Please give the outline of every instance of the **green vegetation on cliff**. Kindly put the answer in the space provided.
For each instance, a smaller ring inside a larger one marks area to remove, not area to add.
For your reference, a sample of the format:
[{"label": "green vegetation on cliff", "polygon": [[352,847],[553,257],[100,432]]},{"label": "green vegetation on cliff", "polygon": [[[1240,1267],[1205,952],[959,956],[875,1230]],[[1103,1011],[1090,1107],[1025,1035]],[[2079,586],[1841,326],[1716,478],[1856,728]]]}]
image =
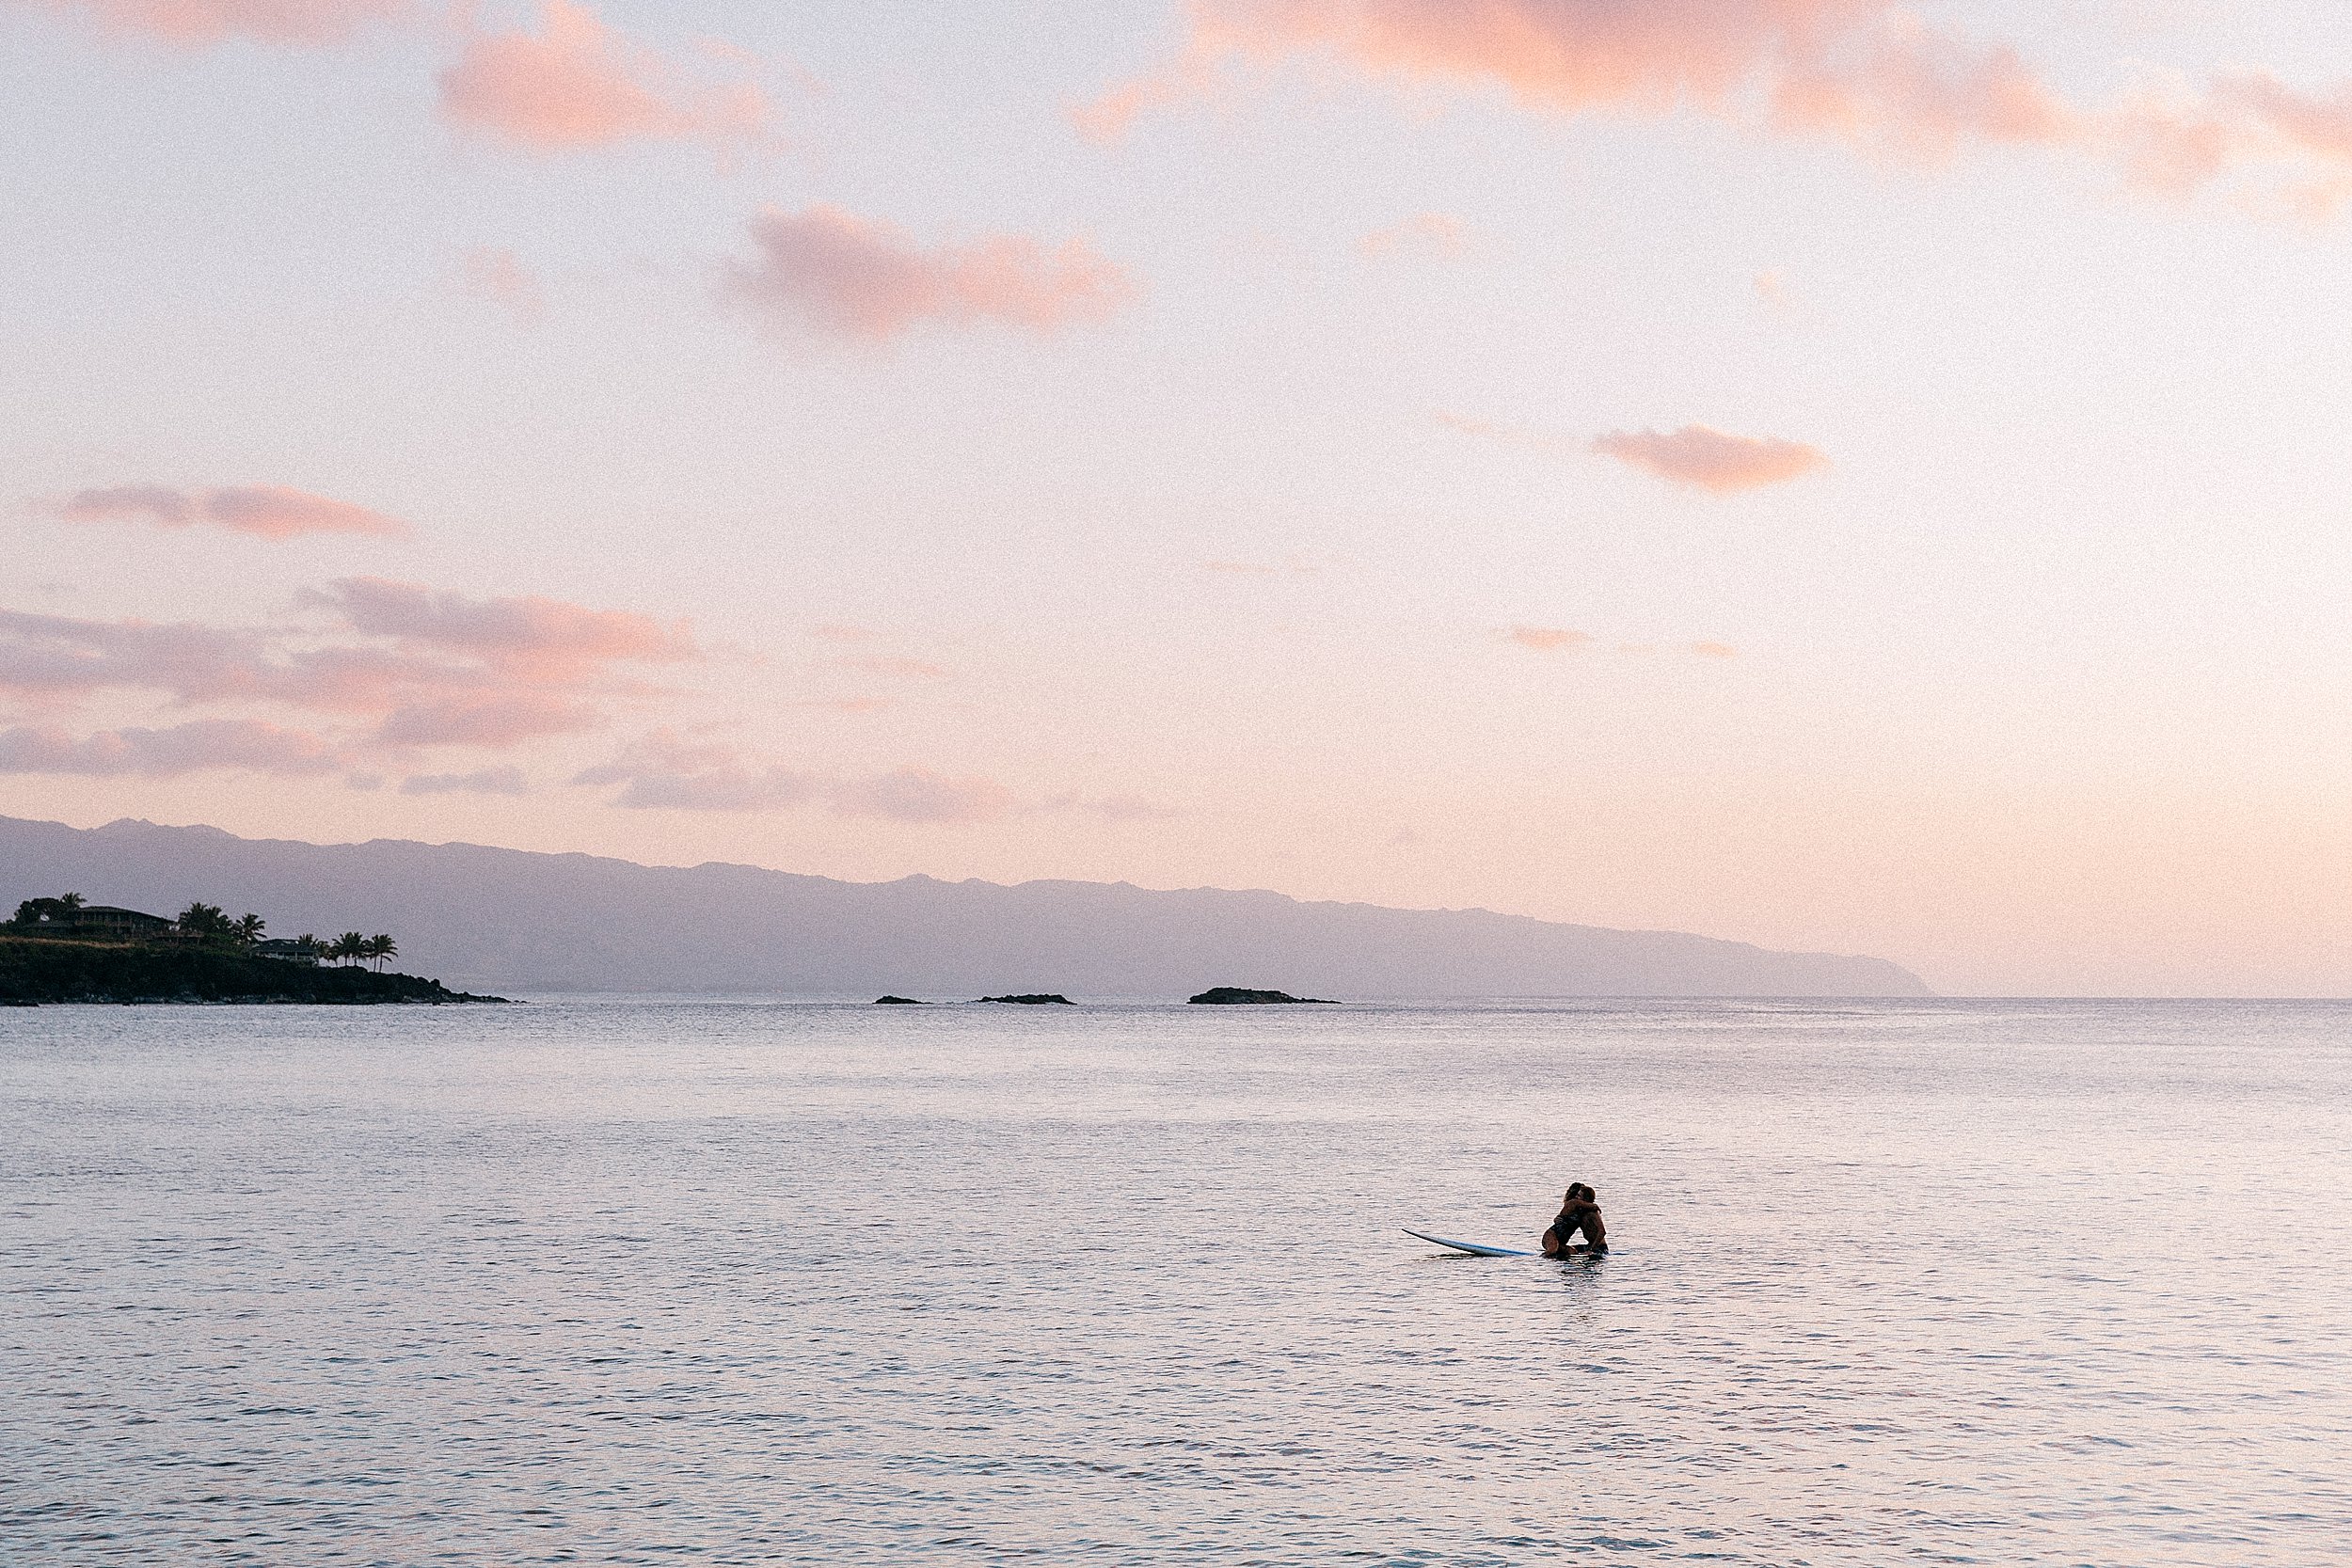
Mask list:
[{"label": "green vegetation on cliff", "polygon": [[323,968],[200,944],[12,937],[0,931],[0,1004],[82,1002],[201,1002],[344,1004],[500,1002],[505,999],[451,991],[433,979],[351,968]]}]

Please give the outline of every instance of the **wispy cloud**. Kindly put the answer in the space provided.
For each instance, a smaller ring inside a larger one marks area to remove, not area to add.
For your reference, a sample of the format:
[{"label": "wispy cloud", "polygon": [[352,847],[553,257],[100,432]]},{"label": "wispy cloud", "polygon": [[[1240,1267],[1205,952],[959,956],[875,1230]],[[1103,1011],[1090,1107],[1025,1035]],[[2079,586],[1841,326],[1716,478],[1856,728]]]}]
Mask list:
[{"label": "wispy cloud", "polygon": [[1498,634],[1505,641],[1539,652],[1581,649],[1593,643],[1595,640],[1592,635],[1580,630],[1518,625]]},{"label": "wispy cloud", "polygon": [[529,793],[529,785],[522,770],[513,766],[482,769],[467,773],[449,773],[410,776],[403,781],[398,792],[406,796],[427,796],[455,793],[520,796]]},{"label": "wispy cloud", "polygon": [[895,226],[822,204],[795,213],[769,208],[749,225],[757,258],[729,265],[722,293],[771,329],[853,341],[886,342],[926,321],[959,326],[992,321],[1046,335],[1070,325],[1104,322],[1131,302],[1139,291],[1128,273],[1080,238],[1049,247],[1025,235],[995,235],[966,245],[924,246]]},{"label": "wispy cloud", "polygon": [[339,579],[319,600],[339,610],[354,630],[423,647],[452,650],[478,656],[504,669],[548,680],[564,680],[589,669],[621,661],[677,663],[702,657],[685,621],[664,621],[630,611],[594,609],[537,595],[482,599],[419,584],[371,578]]},{"label": "wispy cloud", "polygon": [[526,692],[511,695],[447,699],[404,705],[386,715],[377,731],[378,739],[400,746],[453,746],[501,750],[543,736],[588,732],[601,726],[604,715],[588,704],[551,695]]},{"label": "wispy cloud", "polygon": [[350,578],[305,597],[310,609],[326,610],[335,624],[326,627],[236,627],[102,621],[0,610],[0,693],[48,702],[106,691],[154,691],[180,705],[265,704],[373,724],[364,743],[390,747],[452,746],[498,750],[542,736],[592,731],[608,723],[612,702],[640,696],[629,668],[699,660],[703,656],[684,624],[533,596],[483,599],[385,579]]},{"label": "wispy cloud", "polygon": [[535,325],[544,313],[544,293],[537,278],[511,248],[483,245],[468,248],[460,263],[460,285],[467,294],[496,304],[523,325]]},{"label": "wispy cloud", "polygon": [[1825,135],[1912,159],[1934,160],[1969,142],[2056,144],[2075,134],[2074,116],[2009,46],[1979,44],[1921,24],[1889,0],[1710,0],[1707,5],[1593,4],[1588,0],[1196,0],[1185,52],[1167,68],[1116,88],[1078,114],[1082,127],[1100,136],[1117,135],[1139,112],[1212,89],[1222,73],[1312,56],[1398,86],[1500,87],[1527,109],[1567,116],[1598,111],[1656,115],[1689,108],[1761,129]]},{"label": "wispy cloud", "polygon": [[832,808],[843,815],[871,816],[910,823],[965,824],[1005,816],[1014,803],[1012,792],[993,781],[979,777],[953,778],[927,769],[904,768],[882,775],[842,783],[830,787],[825,794]]},{"label": "wispy cloud", "polygon": [[369,24],[405,18],[416,11],[408,0],[32,0],[33,4],[59,12],[85,11],[108,31],[154,39],[178,45],[203,46],[239,38],[275,45],[313,46],[344,42]]},{"label": "wispy cloud", "polygon": [[2300,90],[2262,71],[2227,71],[2203,86],[2151,74],[2095,105],[2070,101],[2007,41],[1979,40],[1924,21],[1900,0],[1708,0],[1700,5],[1629,0],[1193,0],[1184,49],[1165,66],[1116,87],[1073,114],[1083,132],[1101,139],[1117,138],[1140,113],[1239,87],[1289,61],[1326,65],[1404,90],[1494,88],[1529,112],[1560,117],[1705,115],[1760,135],[1837,141],[1878,158],[1933,166],[1970,148],[2039,148],[2111,170],[2130,187],[2179,198],[2228,185],[2249,210],[2303,217],[2328,216],[2352,196],[2352,86]]},{"label": "wispy cloud", "polygon": [[866,777],[830,779],[811,770],[790,767],[723,742],[691,739],[670,730],[658,730],[639,738],[608,763],[580,772],[571,782],[585,786],[623,785],[612,803],[625,808],[753,814],[820,803],[840,816],[877,817],[907,823],[968,824],[1004,816],[1015,807],[1012,792],[993,781],[976,777],[956,778],[928,769],[909,768]]},{"label": "wispy cloud", "polygon": [[1581,451],[1580,444],[1565,437],[1527,426],[1439,411],[1433,417],[1439,425],[1462,434],[1520,446],[1555,454],[1572,453]]},{"label": "wispy cloud", "polygon": [[204,526],[278,542],[308,535],[333,534],[404,537],[410,531],[406,524],[365,507],[282,486],[237,485],[191,491],[152,485],[125,485],[82,491],[48,508],[58,517],[74,523],[132,522],[170,529]]},{"label": "wispy cloud", "polygon": [[1728,494],[1787,482],[1828,466],[1828,456],[1810,445],[1783,439],[1731,436],[1702,425],[1689,425],[1667,434],[1649,430],[1608,433],[1591,442],[1591,451],[1672,482],[1718,494]]},{"label": "wispy cloud", "polygon": [[1038,801],[1030,809],[1041,814],[1070,812],[1092,816],[1113,824],[1174,819],[1184,815],[1182,811],[1130,793],[1092,798],[1070,792]]},{"label": "wispy cloud", "polygon": [[542,0],[539,32],[468,32],[459,56],[439,77],[441,113],[452,124],[527,151],[548,154],[592,150],[637,140],[701,140],[725,151],[761,149],[773,143],[771,106],[752,81],[697,82],[674,62],[608,27],[591,8],[564,0]]},{"label": "wispy cloud", "polygon": [[610,761],[580,771],[569,781],[576,786],[623,785],[612,803],[625,808],[731,813],[763,812],[804,804],[816,795],[818,784],[810,773],[749,757],[738,748],[722,742],[691,739],[665,727],[637,737]]},{"label": "wispy cloud", "polygon": [[199,720],[164,729],[131,727],[105,731],[77,738],[53,726],[23,726],[0,732],[0,774],[57,774],[100,777],[123,776],[167,777],[211,770],[235,770],[280,775],[315,775],[335,771],[343,765],[336,749],[317,736],[252,720]]},{"label": "wispy cloud", "polygon": [[1358,240],[1357,247],[1364,256],[1377,258],[1412,250],[1447,260],[1458,259],[1466,250],[1466,227],[1458,215],[1438,212],[1422,212],[1391,226],[1367,232]]}]

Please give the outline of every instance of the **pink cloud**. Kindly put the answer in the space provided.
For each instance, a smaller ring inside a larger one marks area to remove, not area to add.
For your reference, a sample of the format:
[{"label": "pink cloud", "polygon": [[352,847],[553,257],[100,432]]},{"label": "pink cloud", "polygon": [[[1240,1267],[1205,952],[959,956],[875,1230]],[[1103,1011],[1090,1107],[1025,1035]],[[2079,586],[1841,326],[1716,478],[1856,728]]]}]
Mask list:
[{"label": "pink cloud", "polygon": [[253,692],[265,657],[262,638],[249,632],[186,625],[160,626],[137,621],[110,623],[0,610],[0,690],[21,695],[80,693],[114,687],[163,689],[191,701]]},{"label": "pink cloud", "polygon": [[759,258],[732,265],[723,285],[727,295],[771,327],[867,341],[886,341],[926,320],[961,326],[990,320],[1046,335],[1068,325],[1105,321],[1136,297],[1137,288],[1125,271],[1077,238],[1050,249],[1025,235],[998,235],[963,246],[923,247],[895,226],[820,204],[794,214],[769,208],[750,224]]},{"label": "pink cloud", "polygon": [[2225,76],[2217,86],[2215,96],[2219,103],[2244,109],[2261,125],[2306,151],[2334,162],[2352,163],[2352,86],[2340,86],[2326,96],[2299,93],[2266,72],[2254,71]]},{"label": "pink cloud", "polygon": [[2008,46],[1981,46],[1919,24],[1890,0],[1712,0],[1705,5],[1547,0],[1195,0],[1186,52],[1168,70],[1119,87],[1078,114],[1082,129],[1115,136],[1140,111],[1206,90],[1222,68],[1315,57],[1397,86],[1499,87],[1530,110],[1570,116],[1598,111],[1659,116],[1688,108],[1759,128],[1826,135],[1914,157],[1941,158],[1964,142],[2055,143],[2074,134],[2071,113]]},{"label": "pink cloud", "polygon": [[676,662],[702,657],[685,621],[663,622],[635,612],[596,610],[540,596],[479,599],[421,585],[371,578],[339,579],[320,600],[340,610],[355,630],[418,646],[459,652],[484,658],[504,670],[558,681],[596,666],[623,661]]},{"label": "pink cloud", "polygon": [[413,11],[408,0],[35,0],[53,11],[85,10],[111,32],[140,35],[176,44],[194,46],[215,44],[235,37],[279,45],[324,45],[344,41],[367,24],[404,18]]},{"label": "pink cloud", "polygon": [[770,105],[756,86],[743,81],[707,86],[688,82],[666,58],[608,28],[590,8],[564,0],[543,0],[540,33],[470,33],[458,58],[439,78],[441,113],[455,125],[539,154],[601,149],[630,140],[700,139],[724,149],[755,149],[771,143]]},{"label": "pink cloud", "polygon": [[1581,648],[1590,644],[1596,640],[1589,634],[1579,630],[1522,626],[1510,628],[1501,634],[1503,640],[1530,649],[1544,652]]},{"label": "pink cloud", "polygon": [[20,727],[0,733],[0,773],[165,777],[220,768],[285,775],[310,775],[332,771],[342,766],[333,749],[316,736],[251,720],[199,720],[166,729],[128,728],[101,732],[76,740],[54,726]]},{"label": "pink cloud", "polygon": [[524,325],[534,325],[545,310],[543,293],[538,281],[512,249],[485,245],[470,247],[462,258],[460,278],[465,293],[500,306]]},{"label": "pink cloud", "polygon": [[405,523],[360,506],[282,486],[229,486],[190,492],[165,487],[134,485],[85,490],[56,505],[56,515],[76,523],[131,521],[172,529],[204,525],[278,542],[312,534],[351,534],[401,538],[410,531]]},{"label": "pink cloud", "polygon": [[1815,447],[1785,439],[1735,436],[1701,425],[1689,425],[1668,434],[1652,431],[1607,433],[1594,439],[1590,450],[1667,480],[1717,494],[1727,494],[1786,482],[1828,466],[1829,459]]},{"label": "pink cloud", "polygon": [[255,698],[328,713],[378,713],[405,691],[467,686],[479,680],[479,673],[380,648],[301,645],[292,634],[195,625],[98,621],[0,610],[0,692],[37,697],[121,689],[156,690],[184,705]]},{"label": "pink cloud", "polygon": [[1701,640],[1689,644],[1691,652],[1702,657],[1725,659],[1737,657],[1737,648],[1720,641]]},{"label": "pink cloud", "polygon": [[2147,83],[2101,106],[2070,103],[2009,43],[1977,40],[1924,23],[1900,0],[1192,0],[1185,46],[1168,66],[1119,86],[1073,114],[1082,132],[1115,139],[1140,113],[1216,93],[1289,62],[1319,65],[1402,89],[1498,90],[1528,112],[1562,117],[1704,115],[1761,135],[1827,139],[1915,164],[1935,165],[1970,147],[2032,147],[2056,150],[2115,169],[2131,187],[2181,199],[2233,182],[2243,205],[2301,217],[2326,216],[2352,197],[2352,87],[2302,92],[2259,71],[2223,74],[2206,88]]},{"label": "pink cloud", "polygon": [[182,705],[259,702],[374,721],[371,743],[393,747],[443,746],[502,750],[543,736],[596,731],[607,722],[609,702],[645,696],[623,673],[630,665],[702,658],[685,625],[539,597],[484,599],[379,579],[353,578],[307,598],[310,605],[337,612],[335,628],[236,628],[87,620],[0,610],[0,691],[47,703],[110,689],[155,691]]}]

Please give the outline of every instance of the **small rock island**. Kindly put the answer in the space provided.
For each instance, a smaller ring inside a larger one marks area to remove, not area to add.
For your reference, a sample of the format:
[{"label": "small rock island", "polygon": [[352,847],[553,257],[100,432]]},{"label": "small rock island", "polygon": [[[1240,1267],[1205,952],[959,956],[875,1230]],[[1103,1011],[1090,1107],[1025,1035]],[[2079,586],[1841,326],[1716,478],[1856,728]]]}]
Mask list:
[{"label": "small rock island", "polygon": [[873,1005],[883,1006],[918,1006],[925,1005],[917,999],[905,997],[894,994],[886,994],[877,998]]},{"label": "small rock island", "polygon": [[1073,1006],[1068,997],[1056,993],[1025,993],[977,998],[978,1003],[1033,1006],[1047,1005]]},{"label": "small rock island", "polygon": [[1257,990],[1231,987],[1216,987],[1188,998],[1188,1005],[1235,1006],[1240,1005],[1339,1005],[1332,1000],[1295,996],[1279,990]]}]

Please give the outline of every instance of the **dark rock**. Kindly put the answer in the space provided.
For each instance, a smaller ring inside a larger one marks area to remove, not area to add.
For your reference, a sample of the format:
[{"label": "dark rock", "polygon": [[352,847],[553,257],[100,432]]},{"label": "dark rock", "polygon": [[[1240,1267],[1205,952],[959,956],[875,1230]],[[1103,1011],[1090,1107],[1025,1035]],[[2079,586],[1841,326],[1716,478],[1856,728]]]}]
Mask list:
[{"label": "dark rock", "polygon": [[1301,998],[1278,990],[1253,990],[1230,987],[1216,987],[1188,998],[1189,1005],[1273,1005],[1277,1004],[1336,1005],[1327,999]]},{"label": "dark rock", "polygon": [[1047,993],[1027,993],[1009,995],[984,997],[977,1000],[982,1003],[1024,1005],[1073,1005],[1066,996]]},{"label": "dark rock", "polygon": [[919,1000],[892,994],[885,994],[876,999],[875,1005],[892,1005],[896,1006],[923,1005]]}]

